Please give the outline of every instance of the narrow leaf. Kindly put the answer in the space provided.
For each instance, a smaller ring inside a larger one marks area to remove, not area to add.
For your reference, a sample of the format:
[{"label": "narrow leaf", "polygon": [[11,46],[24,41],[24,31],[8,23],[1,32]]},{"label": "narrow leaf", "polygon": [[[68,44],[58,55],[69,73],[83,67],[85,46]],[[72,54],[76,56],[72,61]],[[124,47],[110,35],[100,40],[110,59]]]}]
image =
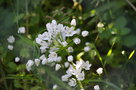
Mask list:
[{"label": "narrow leaf", "polygon": [[107,54],[107,56],[110,56],[112,52],[112,49],[110,49]]},{"label": "narrow leaf", "polygon": [[128,58],[129,59],[131,59],[135,52],[135,50],[133,50],[130,54]]}]

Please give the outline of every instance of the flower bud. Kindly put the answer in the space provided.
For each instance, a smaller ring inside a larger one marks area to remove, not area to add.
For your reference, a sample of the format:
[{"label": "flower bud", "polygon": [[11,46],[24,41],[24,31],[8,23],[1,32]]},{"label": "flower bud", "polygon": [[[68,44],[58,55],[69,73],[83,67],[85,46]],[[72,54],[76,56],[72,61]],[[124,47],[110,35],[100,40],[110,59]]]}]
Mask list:
[{"label": "flower bud", "polygon": [[72,19],[71,24],[71,26],[76,26],[76,19]]},{"label": "flower bud", "polygon": [[87,31],[82,31],[82,36],[85,37],[89,35],[89,32]]}]

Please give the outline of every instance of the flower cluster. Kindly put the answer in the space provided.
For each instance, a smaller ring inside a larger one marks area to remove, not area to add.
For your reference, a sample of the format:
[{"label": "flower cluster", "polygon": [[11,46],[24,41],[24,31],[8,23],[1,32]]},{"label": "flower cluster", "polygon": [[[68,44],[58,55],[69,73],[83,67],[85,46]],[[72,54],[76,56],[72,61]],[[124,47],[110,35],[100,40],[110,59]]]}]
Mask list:
[{"label": "flower cluster", "polygon": [[[8,46],[9,51],[10,50],[13,50],[14,46],[12,45],[15,41],[15,37],[12,35],[7,38],[8,43],[10,43]],[[20,27],[17,32],[20,33],[25,33],[25,27]]]},{"label": "flower cluster", "polygon": [[7,38],[8,43],[10,43],[8,46],[9,51],[10,50],[13,50],[14,46],[13,48],[13,45],[10,44],[13,44],[15,41],[15,37],[12,35]]},{"label": "flower cluster", "polygon": [[65,47],[69,44],[68,43],[66,40],[67,37],[71,37],[76,34],[78,33],[74,30],[74,27],[63,26],[63,24],[56,24],[58,23],[54,20],[51,21],[53,22],[46,24],[47,32],[42,33],[44,34],[39,34],[37,38],[36,39],[36,44],[37,42],[40,46],[40,49],[43,54],[45,52],[49,49],[50,52],[56,52],[62,44],[63,47]]},{"label": "flower cluster", "polygon": [[[65,68],[63,69],[66,70],[65,75],[64,73],[61,77],[61,80],[68,83],[68,85],[72,86],[76,86],[77,84],[77,82],[83,81],[85,78],[85,72],[86,70],[90,70],[90,67],[93,65],[86,60],[81,59],[83,58],[78,58],[76,61],[75,57],[71,54],[74,52],[74,45],[78,45],[82,42],[80,38],[81,35],[83,38],[88,36],[89,34],[90,33],[86,30],[82,31],[78,28],[79,29],[75,29],[76,25],[76,21],[74,18],[71,22],[71,27],[66,26],[62,24],[58,24],[55,20],[52,20],[52,22],[46,24],[47,31],[43,32],[42,34],[38,34],[37,39],[36,37],[35,42],[39,45],[40,53],[41,55],[33,60],[29,59],[26,64],[26,67],[27,71],[33,70],[32,69],[33,66],[37,66],[37,68],[40,64],[45,65],[47,64],[55,67],[55,71],[59,71],[61,68]],[[7,38],[8,44],[9,42],[8,48],[9,50],[13,50],[13,45],[12,45],[15,41],[15,37],[12,35]],[[86,42],[84,48],[82,49],[84,52],[88,52],[91,50],[89,42]],[[25,33],[25,27],[20,27],[16,33],[23,34]],[[103,68],[98,68],[96,71],[98,75],[101,75],[103,72]],[[19,56],[15,57],[15,62],[19,62],[21,60]],[[95,90],[99,90],[100,89],[98,85],[97,85],[93,87]],[[64,49],[66,51],[64,57],[63,55],[60,51]],[[52,89],[56,89],[58,86],[55,84]],[[81,90],[84,90],[82,87]],[[61,57],[63,56],[63,58]]]},{"label": "flower cluster", "polygon": [[[13,50],[14,48],[13,44],[15,41],[15,37],[12,35],[7,38],[8,43],[10,43],[8,46],[9,51],[10,50]],[[25,27],[19,27],[18,31],[17,31],[20,35],[21,33],[24,34],[26,30],[25,31]],[[15,57],[15,62],[19,62],[20,60],[20,58],[19,57]]]},{"label": "flower cluster", "polygon": [[[33,65],[39,66],[40,63],[44,65],[45,64],[51,63],[55,63],[55,70],[57,71],[62,68],[63,65],[66,69],[66,74],[61,77],[62,79],[62,81],[67,81],[70,86],[75,86],[77,81],[81,81],[84,80],[85,76],[84,70],[90,70],[91,64],[89,64],[89,61],[85,61],[81,59],[82,60],[75,61],[73,56],[68,54],[74,52],[73,46],[68,44],[71,42],[76,43],[73,45],[77,45],[81,43],[81,41],[79,37],[74,37],[74,35],[79,35],[81,31],[80,29],[75,29],[76,24],[76,20],[74,18],[71,22],[71,27],[65,26],[62,24],[56,24],[58,23],[54,20],[51,21],[53,22],[46,24],[47,31],[43,32],[43,33],[38,35],[38,36],[35,40],[38,45],[39,43],[39,47],[41,52],[41,56],[33,61],[34,60],[28,60],[27,64],[26,65],[27,70],[29,71],[31,70]],[[63,48],[64,46],[68,53],[67,60],[68,61],[63,61],[63,63],[61,62],[63,57],[59,56],[58,51],[61,50],[62,46]],[[82,31],[81,36],[84,37],[88,36],[89,34],[89,32],[85,30],[86,31]],[[67,40],[67,38],[71,38],[70,37],[74,38],[70,41]],[[91,49],[87,49],[90,47],[88,46],[85,50],[85,51],[89,51]],[[74,63],[75,62],[77,63]]]},{"label": "flower cluster", "polygon": [[73,63],[69,64],[69,68],[67,69],[66,74],[62,76],[62,81],[69,81],[68,85],[69,84],[71,86],[75,86],[76,84],[76,80],[73,78],[69,79],[70,77],[75,76],[78,81],[80,81],[84,80],[85,76],[84,70],[90,70],[91,64],[89,64],[89,61],[86,61],[86,62],[82,60],[78,60],[80,61],[76,61],[76,64],[71,61],[69,61]]}]

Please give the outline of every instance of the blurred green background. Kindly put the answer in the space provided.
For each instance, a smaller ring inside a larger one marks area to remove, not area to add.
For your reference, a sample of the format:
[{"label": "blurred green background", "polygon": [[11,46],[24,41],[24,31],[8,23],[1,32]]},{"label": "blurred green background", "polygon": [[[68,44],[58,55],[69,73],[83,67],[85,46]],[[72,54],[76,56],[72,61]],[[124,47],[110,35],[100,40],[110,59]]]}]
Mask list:
[{"label": "blurred green background", "polygon": [[[72,0],[13,0],[0,0],[0,90],[52,90],[52,84],[58,83],[61,87],[57,90],[66,90],[68,89],[73,90],[58,78],[59,74],[55,72],[50,68],[45,67],[44,70],[42,67],[32,73],[28,73],[25,68],[25,64],[28,58],[35,58],[35,47],[32,42],[37,36],[37,34],[43,32],[45,29],[45,25],[49,22],[54,19],[58,22],[68,25],[73,17],[77,20],[77,27],[83,30],[88,30],[90,34],[88,38],[84,40],[87,42],[92,42],[94,46],[92,45],[92,49],[89,53],[84,56],[85,59],[89,59],[93,66],[91,70],[95,72],[95,71],[100,65],[99,59],[95,53],[99,54],[103,58],[105,67],[107,72],[107,76],[105,73],[102,77],[106,82],[100,81],[96,82],[91,81],[94,77],[90,78],[93,74],[88,72],[86,77],[91,79],[89,79],[83,82],[83,84],[87,90],[93,90],[93,85],[97,83],[103,85],[102,90],[117,90],[111,87],[109,82],[119,87],[123,90],[136,90],[136,53],[129,59],[128,58],[132,51],[136,49],[136,0]],[[8,43],[7,42],[7,37],[10,35],[18,36],[17,33],[18,27],[25,26],[27,31],[26,36],[29,38],[17,38],[17,42],[15,42],[16,50],[10,52],[7,48]],[[19,56],[24,60],[19,63],[14,63],[14,57]],[[105,26],[101,28],[98,28],[97,25],[101,21]],[[97,49],[93,49],[95,45]],[[125,51],[124,55],[121,51]],[[73,89],[78,89],[77,87]]]}]

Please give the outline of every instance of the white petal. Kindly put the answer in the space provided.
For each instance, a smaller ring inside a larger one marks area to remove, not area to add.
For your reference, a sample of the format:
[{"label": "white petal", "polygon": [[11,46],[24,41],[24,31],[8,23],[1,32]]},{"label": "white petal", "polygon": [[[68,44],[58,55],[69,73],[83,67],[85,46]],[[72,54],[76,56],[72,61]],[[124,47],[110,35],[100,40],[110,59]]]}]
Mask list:
[{"label": "white petal", "polygon": [[89,32],[87,31],[82,31],[82,36],[85,37],[89,35]]},{"label": "white petal", "polygon": [[7,40],[9,43],[14,43],[15,41],[15,37],[12,35],[8,37]]},{"label": "white petal", "polygon": [[19,62],[20,60],[19,56],[18,58],[17,56],[15,59],[15,62]]},{"label": "white petal", "polygon": [[36,66],[39,66],[40,62],[40,59],[35,59],[35,62]]},{"label": "white petal", "polygon": [[94,90],[100,90],[100,89],[99,85],[95,85],[94,88]]},{"label": "white petal", "polygon": [[102,69],[101,67],[96,70],[96,71],[99,75],[103,73],[103,67]]},{"label": "white petal", "polygon": [[69,62],[72,62],[73,60],[73,56],[71,55],[69,56],[67,57],[69,58],[67,58]]},{"label": "white petal", "polygon": [[19,27],[18,32],[19,33],[25,33],[25,27]]},{"label": "white petal", "polygon": [[80,44],[81,40],[79,38],[75,38],[74,41],[75,44]]},{"label": "white petal", "polygon": [[13,48],[13,45],[8,45],[8,49],[11,50],[13,50],[14,46]]},{"label": "white petal", "polygon": [[60,64],[56,64],[55,70],[58,71],[61,67],[61,65]]},{"label": "white petal", "polygon": [[76,26],[76,19],[72,19],[71,24],[71,26]]}]

